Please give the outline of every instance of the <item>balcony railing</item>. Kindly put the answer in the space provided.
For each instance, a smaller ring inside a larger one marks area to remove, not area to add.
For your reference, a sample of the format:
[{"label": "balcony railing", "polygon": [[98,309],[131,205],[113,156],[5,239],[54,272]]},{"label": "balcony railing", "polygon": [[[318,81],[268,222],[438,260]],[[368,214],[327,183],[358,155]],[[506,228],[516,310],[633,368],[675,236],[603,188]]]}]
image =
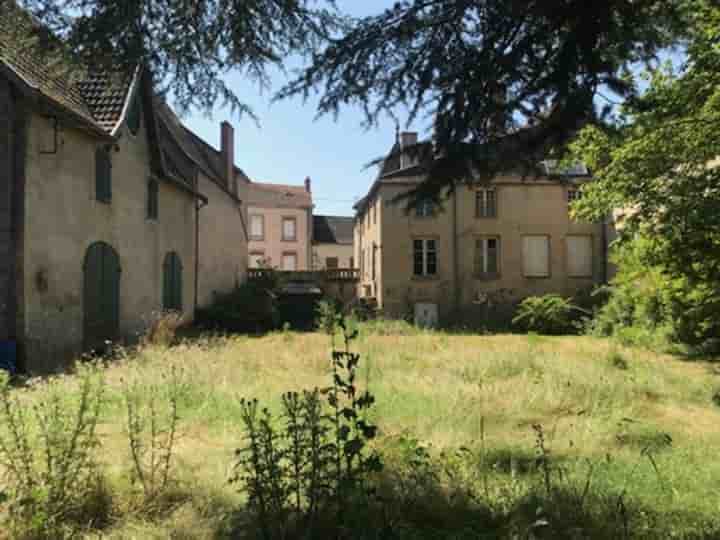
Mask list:
[{"label": "balcony railing", "polygon": [[282,279],[292,281],[323,282],[355,282],[359,281],[359,269],[332,269],[312,271],[285,271],[270,269],[248,269],[248,280],[265,280],[271,278],[273,274],[279,275]]}]

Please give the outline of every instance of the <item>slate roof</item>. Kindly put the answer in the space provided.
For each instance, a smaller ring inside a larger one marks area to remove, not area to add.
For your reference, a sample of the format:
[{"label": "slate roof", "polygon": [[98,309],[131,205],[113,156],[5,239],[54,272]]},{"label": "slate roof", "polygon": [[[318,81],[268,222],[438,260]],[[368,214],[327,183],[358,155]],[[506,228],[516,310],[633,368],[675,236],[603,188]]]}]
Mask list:
[{"label": "slate roof", "polygon": [[352,245],[353,241],[353,235],[354,217],[336,216],[313,215],[313,242],[318,243],[326,243],[348,245]]},{"label": "slate roof", "polygon": [[[6,0],[0,9],[0,64],[11,72],[30,90],[38,93],[48,101],[70,113],[91,128],[112,135],[122,121],[126,104],[131,94],[131,88],[138,79],[139,69],[131,74],[101,74],[91,75],[88,69],[71,61],[61,42],[44,29],[25,11],[21,9],[11,0]],[[48,43],[50,49],[41,49],[38,42],[42,39]]]},{"label": "slate roof", "polygon": [[[168,105],[159,98],[155,98],[154,103],[160,125],[161,134],[171,138],[182,150],[209,178],[227,188],[227,184],[224,173],[224,164],[221,152],[206,142],[186,127]],[[249,177],[236,165],[235,170],[245,181],[249,182]],[[161,139],[161,145],[167,146]]]},{"label": "slate roof", "polygon": [[304,186],[264,183],[251,181],[248,187],[248,206],[264,207],[309,208],[313,207],[312,198],[312,194],[306,190]]}]

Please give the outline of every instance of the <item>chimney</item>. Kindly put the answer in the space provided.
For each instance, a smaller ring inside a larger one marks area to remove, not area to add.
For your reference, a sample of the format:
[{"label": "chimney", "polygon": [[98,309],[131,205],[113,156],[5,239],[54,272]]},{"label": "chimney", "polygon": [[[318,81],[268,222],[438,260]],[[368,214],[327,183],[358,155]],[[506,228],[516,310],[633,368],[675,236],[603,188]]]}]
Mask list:
[{"label": "chimney", "polygon": [[224,120],[221,124],[221,153],[223,160],[223,171],[225,176],[224,180],[229,188],[233,185],[234,175],[234,165],[235,161],[234,156],[234,130],[231,124]]},{"label": "chimney", "polygon": [[416,155],[409,155],[406,151],[406,149],[415,145],[418,143],[418,132],[402,132],[400,135],[400,145],[401,149],[400,160],[400,167],[403,168],[408,167],[414,163]]},{"label": "chimney", "polygon": [[304,182],[305,186],[305,190],[309,193],[311,193],[311,179],[308,175],[305,180]]}]

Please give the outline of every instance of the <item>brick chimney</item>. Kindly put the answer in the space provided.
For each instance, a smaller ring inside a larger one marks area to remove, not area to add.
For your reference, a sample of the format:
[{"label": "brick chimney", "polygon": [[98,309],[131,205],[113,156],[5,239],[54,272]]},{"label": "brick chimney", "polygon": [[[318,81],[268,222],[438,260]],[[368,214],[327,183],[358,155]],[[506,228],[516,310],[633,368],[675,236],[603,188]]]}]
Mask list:
[{"label": "brick chimney", "polygon": [[233,186],[234,176],[234,165],[235,161],[234,156],[234,129],[230,123],[224,120],[221,124],[221,153],[223,160],[223,167],[224,179],[228,187]]},{"label": "brick chimney", "polygon": [[405,168],[411,166],[416,160],[416,156],[409,154],[406,149],[415,145],[418,143],[418,132],[402,132],[400,135],[400,146],[401,150],[400,159],[400,167]]},{"label": "brick chimney", "polygon": [[311,193],[311,179],[308,175],[304,181],[305,189],[308,193]]}]

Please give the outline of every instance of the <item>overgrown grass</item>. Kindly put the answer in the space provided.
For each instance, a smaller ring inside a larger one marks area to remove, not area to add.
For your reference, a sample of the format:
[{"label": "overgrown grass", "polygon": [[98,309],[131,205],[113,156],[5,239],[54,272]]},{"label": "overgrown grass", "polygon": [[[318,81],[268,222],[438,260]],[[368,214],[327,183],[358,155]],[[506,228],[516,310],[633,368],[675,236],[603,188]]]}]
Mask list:
[{"label": "overgrown grass", "polygon": [[[543,530],[562,522],[562,529],[550,529],[552,538],[647,538],[720,538],[720,525],[714,525],[720,506],[720,408],[712,401],[720,382],[720,374],[708,363],[691,363],[589,337],[493,336],[454,336],[402,327],[394,335],[376,324],[363,326],[355,348],[361,355],[358,384],[371,390],[378,400],[371,419],[380,428],[377,445],[388,461],[381,485],[395,498],[394,514],[385,517],[398,525],[394,538],[477,538],[482,530],[491,537],[542,537]],[[149,346],[107,368],[106,404],[97,427],[104,448],[98,457],[106,471],[116,506],[112,525],[103,532],[107,538],[230,538],[244,527],[241,496],[229,482],[234,451],[242,437],[240,397],[260,399],[278,412],[283,392],[326,386],[331,369],[328,335],[282,331],[263,337],[204,338],[173,347]],[[166,508],[152,516],[134,511],[125,421],[124,382],[137,379],[160,389],[171,383],[164,376],[174,367],[184,370],[187,382],[177,401],[178,427],[174,467],[179,477],[165,497]],[[44,386],[15,389],[18,398],[29,405],[44,399]],[[65,377],[57,382],[68,396],[80,392],[76,377]],[[538,428],[542,434],[542,448],[538,444]]]}]

